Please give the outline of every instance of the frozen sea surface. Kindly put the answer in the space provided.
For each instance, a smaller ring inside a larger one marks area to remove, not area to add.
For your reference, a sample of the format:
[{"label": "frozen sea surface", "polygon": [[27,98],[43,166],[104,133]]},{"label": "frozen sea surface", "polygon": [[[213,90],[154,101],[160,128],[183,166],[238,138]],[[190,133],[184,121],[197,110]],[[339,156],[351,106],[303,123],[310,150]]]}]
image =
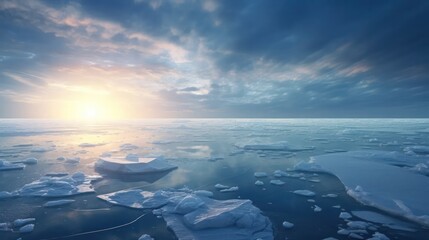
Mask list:
[{"label": "frozen sea surface", "polygon": [[[149,120],[95,123],[8,119],[0,121],[0,157],[3,168],[0,172],[0,239],[49,239],[61,237],[68,239],[136,239],[145,236],[155,239],[189,239],[200,236],[209,236],[214,239],[241,232],[254,237],[281,239],[428,239],[429,232],[425,217],[429,211],[427,183],[429,176],[429,120],[425,119],[210,119],[193,120],[189,119]],[[127,171],[103,171],[96,164],[100,158],[125,159],[132,162],[139,158],[162,159],[171,166],[163,171],[140,171],[127,162]],[[159,201],[153,200],[157,192],[175,193],[184,189],[193,189],[182,196],[175,194]],[[313,171],[298,171],[293,168],[297,165]],[[28,224],[20,225],[22,219],[33,219]],[[97,196],[112,196],[105,202]],[[311,159],[320,165],[312,166]],[[241,207],[250,214],[242,214]]]}]

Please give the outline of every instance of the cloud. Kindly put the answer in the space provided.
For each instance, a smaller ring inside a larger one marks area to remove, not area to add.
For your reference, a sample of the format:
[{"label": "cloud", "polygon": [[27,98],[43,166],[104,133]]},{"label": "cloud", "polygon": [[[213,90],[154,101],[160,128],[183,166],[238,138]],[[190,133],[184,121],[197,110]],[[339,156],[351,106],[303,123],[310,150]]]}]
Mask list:
[{"label": "cloud", "polygon": [[130,105],[136,105],[136,109],[147,108],[157,109],[162,116],[223,116],[287,117],[300,116],[424,116],[421,106],[429,103],[429,84],[427,80],[429,65],[429,29],[427,12],[429,3],[424,1],[405,2],[401,1],[336,1],[330,2],[280,1],[271,2],[263,1],[165,1],[157,0],[113,1],[0,1],[0,25],[2,32],[0,43],[0,73],[3,96],[14,101],[16,94],[27,94],[46,100],[55,94],[115,96],[126,99]]}]

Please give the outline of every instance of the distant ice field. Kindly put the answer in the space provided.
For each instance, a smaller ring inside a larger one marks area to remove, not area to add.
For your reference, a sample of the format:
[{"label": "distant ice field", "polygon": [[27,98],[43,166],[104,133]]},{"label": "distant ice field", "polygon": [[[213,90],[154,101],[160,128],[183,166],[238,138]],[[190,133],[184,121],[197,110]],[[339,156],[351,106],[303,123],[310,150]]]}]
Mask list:
[{"label": "distant ice field", "polygon": [[220,239],[310,239],[429,239],[429,119],[154,119],[107,122],[74,122],[47,120],[0,119],[0,239],[115,239]]}]

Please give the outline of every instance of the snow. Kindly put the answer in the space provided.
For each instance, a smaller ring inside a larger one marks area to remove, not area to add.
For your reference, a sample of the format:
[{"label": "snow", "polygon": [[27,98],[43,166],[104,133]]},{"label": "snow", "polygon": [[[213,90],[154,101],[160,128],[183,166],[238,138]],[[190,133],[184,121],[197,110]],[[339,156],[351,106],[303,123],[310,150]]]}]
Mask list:
[{"label": "snow", "polygon": [[145,173],[169,171],[178,167],[169,163],[162,157],[157,158],[140,158],[131,160],[124,158],[99,158],[95,165],[96,168],[107,171],[119,173],[130,174]]},{"label": "snow", "polygon": [[220,190],[220,192],[234,192],[239,190],[239,187],[237,186],[233,186],[235,187],[232,187]]},{"label": "snow", "polygon": [[31,183],[25,185],[21,188],[16,191],[8,194],[15,196],[23,196],[21,197],[30,196],[53,197],[69,196],[83,193],[94,192],[91,182],[100,179],[101,177],[96,175],[94,176],[88,176],[82,173],[78,172],[71,176],[57,177],[51,177],[45,176]]},{"label": "snow", "polygon": [[153,240],[155,239],[150,236],[151,235],[146,234],[144,234],[137,239],[139,240]]},{"label": "snow", "polygon": [[61,200],[49,201],[44,204],[43,203],[43,207],[53,207],[67,205],[72,203],[76,201],[75,200],[63,199]]},{"label": "snow", "polygon": [[34,226],[36,225],[33,224],[29,224],[24,226],[20,228],[19,227],[19,232],[22,233],[28,233],[33,231],[34,230]]},{"label": "snow", "polygon": [[25,169],[25,165],[21,163],[12,163],[8,161],[4,160],[0,160],[0,171],[11,170]]},{"label": "snow", "polygon": [[172,229],[178,239],[193,239],[197,240],[202,239],[223,239],[228,240],[239,239],[273,239],[273,234],[271,224],[268,218],[262,215],[261,211],[253,205],[250,200],[214,200],[204,196],[198,196],[187,190],[178,190],[149,192],[136,189],[131,190],[125,190],[108,194],[100,195],[98,197],[111,203],[136,208],[160,208],[162,216],[166,222],[168,227]]},{"label": "snow", "polygon": [[256,172],[255,171],[254,176],[258,178],[267,177],[267,173],[265,172]]},{"label": "snow", "polygon": [[294,224],[287,221],[284,221],[282,224],[283,227],[287,229],[289,229],[293,227],[294,225]]},{"label": "snow", "polygon": [[298,195],[306,196],[307,197],[311,197],[316,195],[315,193],[309,190],[296,190],[292,192]]},{"label": "snow", "polygon": [[277,180],[272,180],[271,179],[270,184],[281,186],[279,185],[283,185],[286,183],[280,180],[275,179]]},{"label": "snow", "polygon": [[300,163],[295,166],[295,169],[320,172],[328,172],[338,177],[345,187],[348,194],[360,202],[366,205],[372,206],[392,214],[401,216],[413,221],[417,222],[425,226],[429,226],[429,208],[427,204],[429,201],[429,179],[425,176],[410,171],[406,168],[392,165],[390,164],[397,164],[406,165],[415,164],[427,159],[421,157],[409,156],[395,152],[367,150],[365,151],[355,151],[344,153],[327,154],[313,157],[309,163]]}]

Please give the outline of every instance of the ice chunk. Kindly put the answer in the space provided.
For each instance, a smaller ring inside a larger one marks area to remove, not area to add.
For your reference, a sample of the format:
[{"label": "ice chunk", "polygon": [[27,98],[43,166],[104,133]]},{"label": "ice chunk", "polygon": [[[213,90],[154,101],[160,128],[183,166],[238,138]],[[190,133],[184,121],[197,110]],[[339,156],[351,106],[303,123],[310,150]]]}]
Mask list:
[{"label": "ice chunk", "polygon": [[322,208],[317,205],[314,205],[314,210],[313,208],[314,212],[321,212],[322,210]]},{"label": "ice chunk", "polygon": [[263,182],[259,180],[258,179],[255,183],[255,185],[260,186],[264,185],[264,182]]},{"label": "ice chunk", "polygon": [[17,196],[17,194],[18,193],[14,192],[0,191],[0,199],[10,198],[13,197]]},{"label": "ice chunk", "polygon": [[220,184],[216,184],[214,187],[218,189],[226,189],[230,187],[225,185]]},{"label": "ice chunk", "polygon": [[239,190],[239,187],[237,186],[233,186],[235,187],[231,187],[229,188],[220,190],[220,192],[234,192]]},{"label": "ice chunk", "polygon": [[283,177],[288,176],[288,173],[281,170],[275,170],[273,173],[274,176],[277,177]]},{"label": "ice chunk", "polygon": [[335,198],[339,196],[336,194],[325,194],[327,195],[322,195],[322,197],[324,197]]},{"label": "ice chunk", "polygon": [[66,159],[66,157],[62,156],[59,157],[58,156],[56,160],[61,161],[65,161]]},{"label": "ice chunk", "polygon": [[213,196],[213,192],[205,190],[197,190],[193,192],[195,195],[200,196],[211,197]]},{"label": "ice chunk", "polygon": [[139,240],[154,240],[151,236],[147,234],[144,234],[137,239]]},{"label": "ice chunk", "polygon": [[[250,200],[214,200],[206,197],[193,194],[192,191],[180,190],[150,192],[135,189],[131,190],[126,190],[97,196],[101,199],[117,204],[130,207],[141,208],[162,208],[157,213],[162,215],[169,228],[172,229],[178,239],[186,239],[205,240],[215,239],[236,240],[259,239],[269,240],[273,239],[272,227],[268,218],[262,215],[260,210],[254,206]],[[151,201],[151,205],[145,204]]]},{"label": "ice chunk", "polygon": [[49,146],[51,147],[32,147],[34,148],[30,149],[30,152],[39,152],[39,153],[51,151],[55,150],[55,147],[53,146]]},{"label": "ice chunk", "polygon": [[18,196],[30,196],[53,197],[57,197],[74,195],[83,193],[94,192],[91,182],[97,180],[101,178],[100,176],[88,176],[82,173],[76,173],[71,176],[57,177],[49,177],[45,176],[31,183],[24,185],[21,189],[17,190]]},{"label": "ice chunk", "polygon": [[21,163],[12,163],[8,161],[4,160],[0,160],[0,171],[11,170],[24,169],[25,167],[25,165]]},{"label": "ice chunk", "polygon": [[265,172],[256,172],[255,171],[254,176],[258,178],[267,177],[267,173]]},{"label": "ice chunk", "polygon": [[375,232],[372,236],[372,237],[367,240],[390,240],[390,238],[389,238],[385,235],[381,233],[377,232]]},{"label": "ice chunk", "polygon": [[281,186],[279,185],[283,185],[286,183],[280,180],[276,179],[275,180],[271,180],[270,183],[271,184]]},{"label": "ice chunk", "polygon": [[352,218],[352,215],[350,213],[346,212],[341,212],[339,216],[339,218],[343,219],[347,219]]},{"label": "ice chunk", "polygon": [[21,161],[20,162],[20,163],[29,164],[36,164],[38,163],[38,159],[33,157],[34,158],[27,158]]},{"label": "ice chunk", "polygon": [[78,164],[80,162],[80,158],[79,157],[76,157],[72,158],[66,158],[65,163],[72,164]]},{"label": "ice chunk", "polygon": [[405,152],[410,152],[415,154],[424,155],[428,155],[429,153],[429,146],[409,146],[404,149]]},{"label": "ice chunk", "polygon": [[363,237],[357,234],[352,232],[352,233],[349,234],[349,238],[358,239],[365,239]]},{"label": "ice chunk", "polygon": [[74,201],[75,203],[75,200],[67,199],[63,199],[61,200],[49,201],[44,204],[43,203],[43,207],[52,207],[61,206],[73,203]]},{"label": "ice chunk", "polygon": [[327,154],[318,156],[312,158],[313,163],[323,168],[323,171],[332,173],[339,178],[344,185],[348,194],[360,202],[380,209],[389,213],[402,216],[408,219],[429,227],[429,208],[426,206],[429,201],[429,179],[425,176],[412,172],[405,168],[392,165],[390,164],[412,164],[417,162],[421,162],[425,158],[408,156],[394,152],[378,151],[369,151],[357,151],[342,153]]},{"label": "ice chunk", "polygon": [[311,197],[316,195],[315,193],[309,190],[296,190],[292,192],[298,195],[306,196],[307,197]]},{"label": "ice chunk", "polygon": [[28,224],[24,226],[20,228],[19,227],[19,232],[22,233],[28,233],[33,231],[34,230],[34,226],[36,225],[33,224]]},{"label": "ice chunk", "polygon": [[20,227],[28,224],[35,221],[37,219],[33,218],[26,218],[24,219],[16,219],[12,224],[13,227]]},{"label": "ice chunk", "polygon": [[95,167],[102,170],[119,173],[130,174],[158,172],[169,171],[178,167],[169,163],[162,157],[157,158],[139,158],[135,160],[129,160],[125,158],[101,158],[95,163]]},{"label": "ice chunk", "polygon": [[101,146],[105,144],[103,143],[83,143],[79,144],[79,147],[85,148],[94,147]]},{"label": "ice chunk", "polygon": [[352,229],[361,229],[363,230],[369,227],[371,225],[367,222],[361,221],[349,221],[348,223],[347,221],[347,226]]},{"label": "ice chunk", "polygon": [[287,221],[284,221],[282,224],[284,228],[290,229],[291,228],[295,225],[294,224]]}]

